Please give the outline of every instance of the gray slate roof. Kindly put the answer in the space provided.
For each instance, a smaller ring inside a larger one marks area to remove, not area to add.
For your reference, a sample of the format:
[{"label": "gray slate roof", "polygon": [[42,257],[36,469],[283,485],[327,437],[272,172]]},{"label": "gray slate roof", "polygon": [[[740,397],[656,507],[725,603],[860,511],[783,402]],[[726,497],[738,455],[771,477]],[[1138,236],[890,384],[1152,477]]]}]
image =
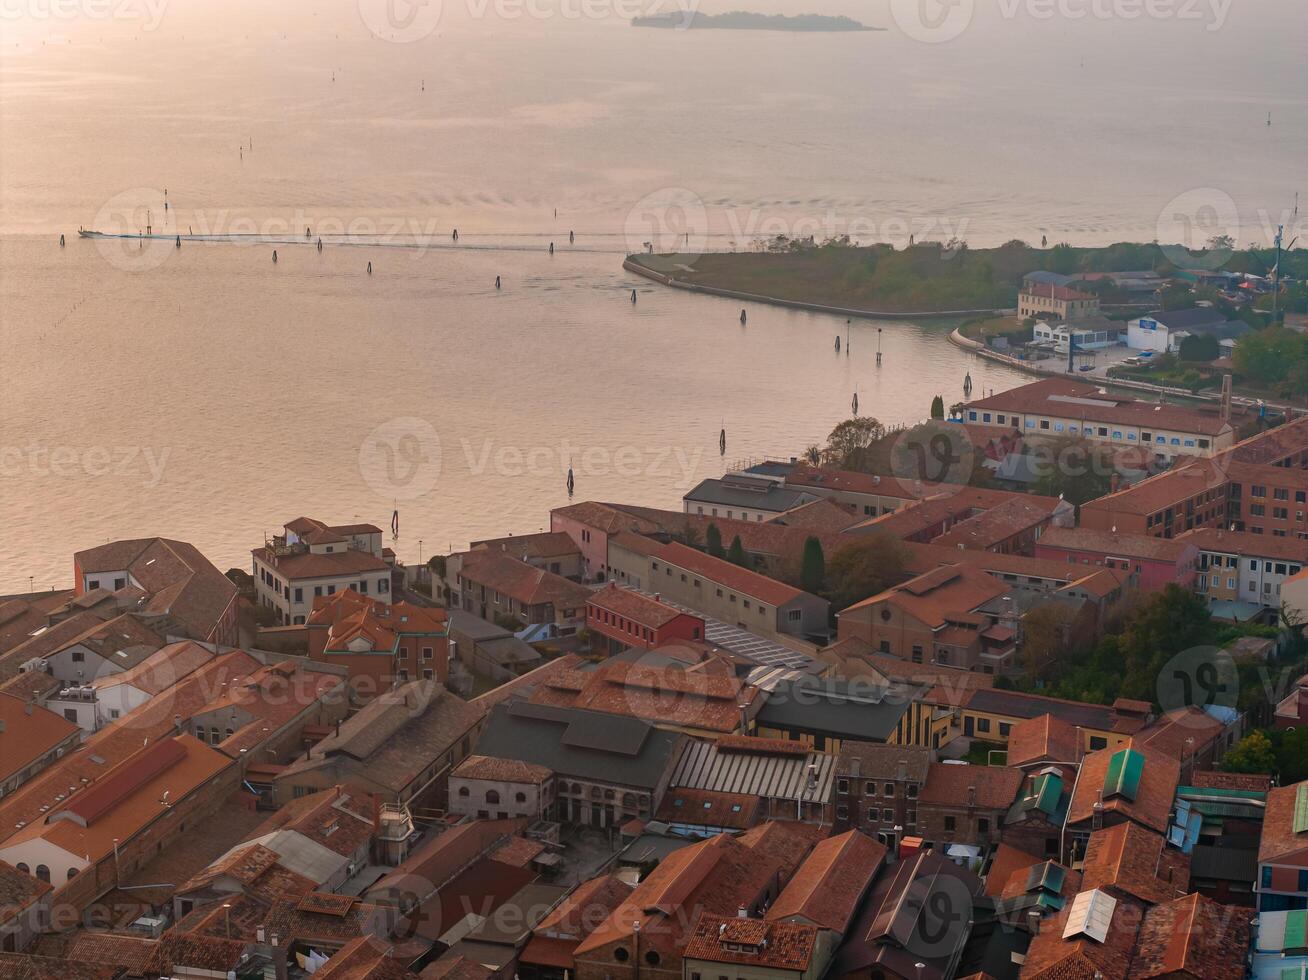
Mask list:
[{"label": "gray slate roof", "polygon": [[650,790],[657,787],[665,770],[674,760],[685,737],[679,733],[658,729],[638,719],[592,711],[511,700],[495,706],[476,748],[476,754],[545,766],[561,776]]},{"label": "gray slate roof", "polygon": [[820,681],[808,677],[777,685],[757,716],[758,725],[865,741],[883,742],[891,735],[910,706],[915,691],[899,687],[891,688],[879,699],[863,686],[851,695],[848,683],[830,680]]},{"label": "gray slate roof", "polygon": [[[787,488],[775,483],[767,484],[763,481],[749,481],[747,485],[741,485],[746,481],[734,481],[711,478],[702,481],[682,498],[697,503],[762,510],[773,512],[782,512],[815,500],[815,496],[799,489]],[[758,490],[748,484],[758,484]]]}]

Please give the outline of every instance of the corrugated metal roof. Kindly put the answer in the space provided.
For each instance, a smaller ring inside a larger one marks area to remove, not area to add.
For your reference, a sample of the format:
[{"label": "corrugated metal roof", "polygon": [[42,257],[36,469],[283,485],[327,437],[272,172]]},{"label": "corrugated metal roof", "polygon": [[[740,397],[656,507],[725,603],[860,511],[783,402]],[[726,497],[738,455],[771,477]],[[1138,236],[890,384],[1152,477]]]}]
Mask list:
[{"label": "corrugated metal roof", "polygon": [[[824,801],[830,798],[836,763],[835,756],[812,752],[802,756],[790,754],[767,755],[756,752],[722,752],[713,742],[691,741],[674,767],[670,786],[778,798]],[[809,787],[809,765],[814,767],[815,783]]]}]

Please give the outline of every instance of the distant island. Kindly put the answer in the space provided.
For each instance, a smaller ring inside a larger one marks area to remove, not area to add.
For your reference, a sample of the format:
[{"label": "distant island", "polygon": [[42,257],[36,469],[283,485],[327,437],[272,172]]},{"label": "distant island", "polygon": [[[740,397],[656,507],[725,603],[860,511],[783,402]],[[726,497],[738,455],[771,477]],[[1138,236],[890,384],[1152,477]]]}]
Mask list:
[{"label": "distant island", "polygon": [[882,30],[870,27],[848,17],[811,14],[799,15],[770,15],[741,11],[735,11],[717,15],[704,14],[694,11],[681,11],[672,13],[632,18],[632,25],[636,27],[687,29],[722,29],[800,32],[841,32]]}]

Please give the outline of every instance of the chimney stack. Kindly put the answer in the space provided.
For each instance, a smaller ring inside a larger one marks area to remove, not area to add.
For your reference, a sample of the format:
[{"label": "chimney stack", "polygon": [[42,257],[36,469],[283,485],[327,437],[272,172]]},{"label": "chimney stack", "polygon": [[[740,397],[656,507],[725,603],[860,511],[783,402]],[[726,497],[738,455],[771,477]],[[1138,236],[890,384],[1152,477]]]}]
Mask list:
[{"label": "chimney stack", "polygon": [[743,919],[748,918],[748,911],[745,905],[740,905],[738,909],[738,918]]}]

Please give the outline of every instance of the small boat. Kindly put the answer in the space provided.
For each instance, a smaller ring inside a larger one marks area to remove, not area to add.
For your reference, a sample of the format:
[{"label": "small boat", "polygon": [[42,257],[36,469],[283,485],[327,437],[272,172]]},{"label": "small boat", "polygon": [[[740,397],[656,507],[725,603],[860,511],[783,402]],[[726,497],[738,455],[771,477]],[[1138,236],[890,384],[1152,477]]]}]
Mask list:
[{"label": "small boat", "polygon": [[61,233],[60,237],[59,242],[61,248],[66,246],[66,242],[65,235]]},{"label": "small boat", "polygon": [[637,303],[637,290],[633,288],[631,294],[630,300],[633,305]]},{"label": "small boat", "polygon": [[747,321],[747,315],[746,311],[743,307],[740,312],[739,321],[742,325],[745,325]]},{"label": "small boat", "polygon": [[369,262],[367,268],[367,274],[372,275],[373,270],[371,261]]},{"label": "small boat", "polygon": [[495,287],[497,290],[501,289],[501,277],[497,274],[495,281]]},{"label": "small boat", "polygon": [[272,260],[275,265],[278,261],[278,255],[277,250],[273,250],[272,256]]},{"label": "small boat", "polygon": [[452,233],[452,241],[457,242],[459,238],[458,230],[455,228]]}]

